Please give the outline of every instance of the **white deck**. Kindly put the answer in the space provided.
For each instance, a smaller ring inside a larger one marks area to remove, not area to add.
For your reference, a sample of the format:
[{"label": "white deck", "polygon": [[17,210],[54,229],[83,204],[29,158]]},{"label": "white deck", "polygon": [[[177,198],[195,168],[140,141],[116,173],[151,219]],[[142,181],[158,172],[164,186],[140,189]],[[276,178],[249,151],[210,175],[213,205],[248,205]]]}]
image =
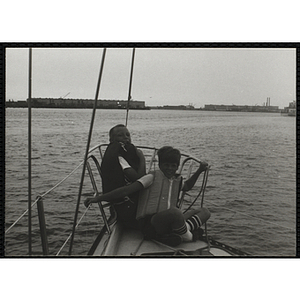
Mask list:
[{"label": "white deck", "polygon": [[142,233],[137,230],[124,230],[120,225],[116,224],[112,228],[110,239],[108,234],[105,235],[93,254],[95,256],[163,256],[172,255],[174,252],[182,250],[185,255],[202,256],[232,256],[224,250],[212,247],[208,253],[207,246],[208,246],[206,242],[199,240],[195,242],[183,243],[175,247],[171,247],[152,240],[144,240]]}]

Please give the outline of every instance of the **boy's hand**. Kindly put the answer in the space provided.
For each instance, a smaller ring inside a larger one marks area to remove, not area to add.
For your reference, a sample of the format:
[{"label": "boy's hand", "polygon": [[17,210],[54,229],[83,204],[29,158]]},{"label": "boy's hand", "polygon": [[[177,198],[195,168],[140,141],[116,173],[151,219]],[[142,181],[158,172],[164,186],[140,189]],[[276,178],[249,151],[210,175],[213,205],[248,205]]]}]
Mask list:
[{"label": "boy's hand", "polygon": [[94,198],[87,198],[84,202],[85,207],[87,207],[91,204],[91,200]]},{"label": "boy's hand", "polygon": [[91,203],[97,203],[99,200],[99,196],[97,195],[96,197],[92,197],[88,198],[84,201],[84,204],[87,208]]},{"label": "boy's hand", "polygon": [[185,182],[183,187],[182,190],[183,191],[185,192],[190,190],[191,189],[192,189],[196,182],[200,174],[208,168],[208,163],[204,162],[201,162],[199,167],[197,171]]},{"label": "boy's hand", "polygon": [[201,172],[205,171],[208,167],[208,163],[207,163],[203,161],[203,162],[200,163],[200,167],[199,168]]}]

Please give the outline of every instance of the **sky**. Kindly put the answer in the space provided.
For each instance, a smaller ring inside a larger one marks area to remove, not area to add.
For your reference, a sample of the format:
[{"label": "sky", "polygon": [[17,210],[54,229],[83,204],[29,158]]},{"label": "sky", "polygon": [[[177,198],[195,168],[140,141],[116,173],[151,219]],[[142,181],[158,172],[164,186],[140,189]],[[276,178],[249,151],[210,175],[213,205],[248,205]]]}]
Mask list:
[{"label": "sky", "polygon": [[[197,108],[202,107],[206,104],[245,105],[263,105],[269,97],[271,105],[285,107],[290,102],[296,99],[296,50],[289,48],[136,48],[135,53],[132,88],[132,100],[145,101],[145,106],[180,105],[192,104]],[[95,99],[97,82],[99,74],[103,48],[32,48],[32,97],[90,99]],[[127,100],[128,94],[132,52],[132,48],[107,48],[99,95],[98,99],[110,99]],[[28,66],[29,48],[6,48],[6,100],[26,100],[28,96]]]}]

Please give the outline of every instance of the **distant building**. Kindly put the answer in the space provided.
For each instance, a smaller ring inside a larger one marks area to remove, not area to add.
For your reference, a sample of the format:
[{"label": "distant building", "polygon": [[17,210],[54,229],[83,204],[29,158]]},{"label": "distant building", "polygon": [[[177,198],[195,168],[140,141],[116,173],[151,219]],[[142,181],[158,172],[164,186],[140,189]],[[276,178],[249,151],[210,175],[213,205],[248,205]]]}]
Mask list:
[{"label": "distant building", "polygon": [[262,106],[254,105],[256,106],[240,105],[221,105],[209,104],[204,106],[204,110],[211,111],[231,111],[250,112],[275,112],[273,113],[280,112],[280,111],[278,106]]},{"label": "distant building", "polygon": [[18,101],[13,101],[9,100],[8,102],[6,101],[5,103],[6,107],[27,107],[27,102],[26,100],[22,101],[24,100]]},{"label": "distant building", "polygon": [[158,109],[162,109],[179,110],[193,110],[196,108],[192,105],[191,104],[187,105],[168,105],[152,107],[150,108]]},{"label": "distant building", "polygon": [[[31,98],[31,106],[37,108],[93,108],[94,104],[94,100],[88,99],[80,99],[58,98]],[[128,100],[97,100],[97,108],[116,109],[123,109],[127,108]],[[135,101],[131,100],[129,104],[129,109],[145,109],[145,101]],[[7,107],[27,107],[27,101],[10,101],[5,103]]]},{"label": "distant building", "polygon": [[288,107],[284,107],[284,108],[281,112],[281,114],[291,116],[296,116],[296,102],[295,100],[292,102],[290,102]]}]

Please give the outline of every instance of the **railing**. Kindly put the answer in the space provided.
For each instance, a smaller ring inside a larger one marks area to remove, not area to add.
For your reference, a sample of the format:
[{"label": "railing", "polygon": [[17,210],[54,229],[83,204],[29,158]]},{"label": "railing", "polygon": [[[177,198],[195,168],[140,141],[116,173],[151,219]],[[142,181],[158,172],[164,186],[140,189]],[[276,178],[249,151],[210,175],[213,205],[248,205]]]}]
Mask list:
[{"label": "railing", "polygon": [[[44,198],[64,183],[78,170],[80,166],[82,166],[83,162],[81,162],[66,176],[43,194],[37,196],[35,201],[31,205],[31,210],[37,204],[38,215],[42,245],[43,255],[49,255],[48,243],[46,231],[46,222],[44,212],[44,207],[43,202]],[[28,214],[29,210],[27,209],[6,229],[5,234],[8,234],[20,221],[24,217]],[[55,256],[58,256],[71,237],[71,235],[69,235]],[[78,227],[83,218],[87,214],[88,209],[86,209],[77,223],[76,228]],[[89,151],[92,152],[98,148],[100,149],[98,145]],[[100,210],[107,206],[102,204]],[[100,172],[100,165],[98,163],[98,168]],[[104,209],[102,213],[102,210],[100,214],[104,215]],[[100,151],[100,157],[102,157],[102,153]],[[91,155],[91,160],[95,156]],[[93,181],[92,184],[96,184]]]},{"label": "railing", "polygon": [[[103,187],[96,183],[101,183],[101,170],[99,161],[101,161],[106,148],[108,144],[99,144],[89,150],[89,153],[86,166],[93,190],[95,196],[101,193],[102,188]],[[37,204],[38,213],[43,253],[45,255],[49,255],[47,236],[46,231],[46,222],[44,214],[43,200],[46,195],[48,195],[74,174],[83,163],[82,162],[74,168],[69,174],[47,191],[41,195],[37,195],[35,202],[30,206],[32,207]],[[158,168],[157,163],[157,159],[156,157],[158,149],[154,147],[138,146],[139,149],[143,150],[147,164],[147,173]],[[195,164],[200,164],[199,160],[188,155],[182,154],[183,159],[179,169],[179,173],[184,173],[184,180],[188,179],[191,175]],[[111,233],[110,227],[112,224],[112,218],[109,218],[104,210],[110,207],[110,203],[98,203],[101,215],[108,234]],[[203,204],[203,198],[208,174],[208,170],[204,174],[201,188],[189,207],[186,211],[192,207],[202,193],[201,207]],[[28,213],[28,209],[6,230],[6,234]],[[71,233],[64,242],[55,256],[61,255],[60,254],[71,238]],[[184,201],[184,197],[190,194],[182,194],[178,203],[178,207],[182,207]],[[81,217],[75,226],[76,230],[86,214],[88,209],[88,208],[83,213]],[[96,176],[100,178],[97,182]],[[206,234],[207,236],[207,229]]]}]

